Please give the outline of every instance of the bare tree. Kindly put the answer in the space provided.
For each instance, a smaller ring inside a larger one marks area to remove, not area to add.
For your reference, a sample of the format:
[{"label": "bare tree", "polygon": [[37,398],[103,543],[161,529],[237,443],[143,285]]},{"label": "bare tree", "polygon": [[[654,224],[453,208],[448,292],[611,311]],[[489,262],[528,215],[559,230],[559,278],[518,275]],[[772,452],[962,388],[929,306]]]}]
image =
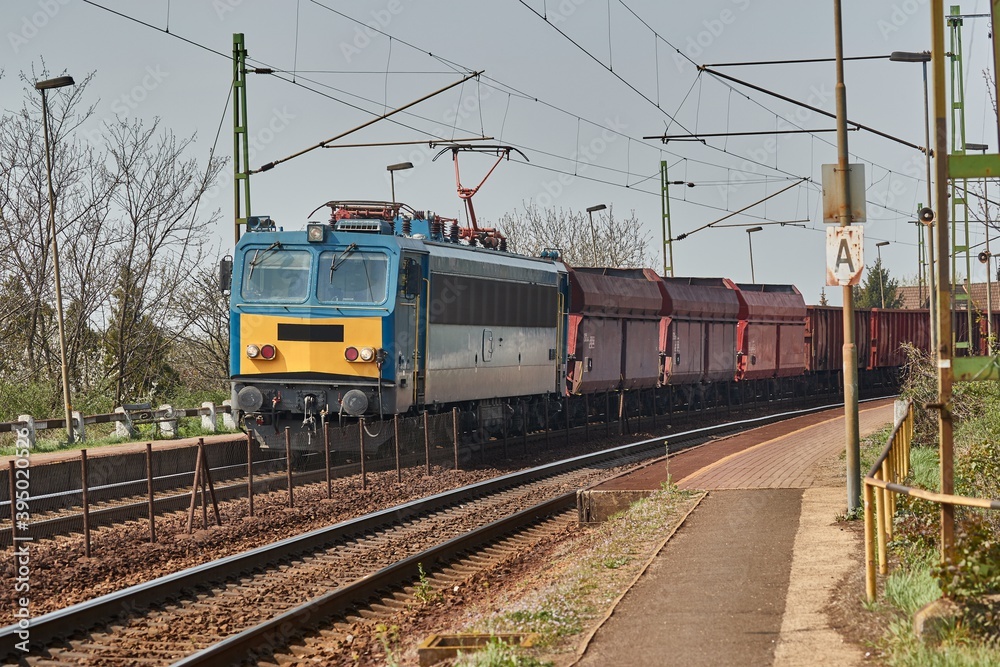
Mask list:
[{"label": "bare tree", "polygon": [[[204,229],[216,222],[219,212],[199,212],[198,203],[219,172],[224,161],[212,157],[203,165],[190,156],[193,138],[179,139],[154,123],[119,118],[105,122],[104,148],[82,141],[74,131],[94,113],[83,101],[92,74],[75,86],[54,91],[48,98],[52,172],[71,386],[74,392],[106,392],[115,404],[144,395],[179,375],[169,366],[170,347],[189,318],[177,318],[176,302],[185,298],[191,277],[203,267]],[[0,381],[45,383],[58,390],[60,355],[56,337],[48,199],[40,103],[33,81],[48,76],[43,66],[41,74],[21,75],[26,85],[21,110],[0,115],[0,286],[0,332],[19,354],[0,361]]]},{"label": "bare tree", "polygon": [[523,210],[505,214],[500,220],[498,226],[507,237],[510,250],[521,254],[537,256],[546,248],[558,249],[566,263],[581,266],[644,267],[650,262],[648,250],[651,235],[643,230],[633,211],[625,220],[616,220],[611,207],[593,218],[593,229],[587,212],[551,208],[540,209],[533,203],[523,204]]}]

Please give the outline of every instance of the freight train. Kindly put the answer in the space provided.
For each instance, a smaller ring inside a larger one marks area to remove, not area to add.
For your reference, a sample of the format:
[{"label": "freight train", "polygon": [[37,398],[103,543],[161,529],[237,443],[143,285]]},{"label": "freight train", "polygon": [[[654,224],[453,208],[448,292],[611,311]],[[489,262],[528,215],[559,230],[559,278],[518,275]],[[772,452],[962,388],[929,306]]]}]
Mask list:
[{"label": "freight train", "polygon": [[[560,260],[556,250],[535,258],[509,253],[499,233],[459,228],[458,222],[392,202],[330,201],[330,220],[308,222],[304,230],[284,231],[268,218],[253,218],[224,268],[231,304],[230,359],[233,403],[241,422],[265,448],[284,447],[284,428],[290,427],[295,450],[317,449],[325,422],[362,419],[373,424],[397,414],[458,409],[463,416],[473,418],[485,434],[518,433],[558,419],[567,405],[578,411],[595,402],[564,399],[611,392],[625,400],[645,395],[679,410],[836,391],[842,383],[842,322],[839,308],[808,306],[793,285],[739,284],[724,278],[671,278],[647,269],[573,267]],[[856,315],[861,383],[892,385],[903,363],[901,343],[928,349],[928,311],[858,310]]]}]

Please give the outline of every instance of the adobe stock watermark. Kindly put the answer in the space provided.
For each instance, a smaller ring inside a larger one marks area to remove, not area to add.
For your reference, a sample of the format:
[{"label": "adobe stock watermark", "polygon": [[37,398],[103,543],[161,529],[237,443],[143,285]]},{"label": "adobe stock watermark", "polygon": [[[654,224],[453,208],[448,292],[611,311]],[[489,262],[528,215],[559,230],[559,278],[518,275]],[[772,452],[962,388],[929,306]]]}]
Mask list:
[{"label": "adobe stock watermark", "polygon": [[380,36],[379,32],[387,29],[392,23],[405,9],[402,0],[389,0],[384,8],[370,11],[370,20],[366,20],[363,26],[355,25],[350,41],[340,41],[339,48],[346,63],[350,64],[355,57],[360,54],[371,45],[372,40]]},{"label": "adobe stock watermark", "polygon": [[[744,153],[746,157],[733,172],[730,179],[725,183],[717,186],[718,194],[723,197],[739,190],[748,180],[757,176],[762,172],[776,155],[778,150],[778,135],[767,135],[758,146],[746,149]],[[799,129],[806,126],[816,115],[815,111],[802,107],[797,107],[777,119],[776,131]],[[811,85],[805,102],[814,107],[821,108],[834,98],[834,91],[826,82]]]},{"label": "adobe stock watermark", "polygon": [[31,444],[29,428],[18,428],[16,434],[15,454],[11,471],[15,478],[12,485],[16,496],[10,499],[11,511],[16,529],[12,534],[14,543],[15,576],[13,581],[14,595],[14,615],[18,627],[16,648],[23,653],[27,653],[30,645],[30,627],[31,623],[30,594],[31,557],[29,547],[32,538],[27,533],[30,521],[30,466]]},{"label": "adobe stock watermark", "polygon": [[[271,116],[261,129],[255,131],[251,131],[248,137],[248,162],[251,169],[258,168],[257,158],[264,149],[275,141],[277,137],[289,127],[296,118],[296,115],[288,111],[287,107],[272,108]],[[234,172],[232,168],[222,170],[220,176],[205,194],[205,199],[211,199],[219,194],[220,189],[232,187],[234,179]]]},{"label": "adobe stock watermark", "polygon": [[[477,88],[476,94],[465,95],[460,101],[446,109],[442,116],[442,123],[431,130],[428,135],[443,137],[454,131],[453,128],[460,128],[461,123],[472,117],[477,117],[483,103],[497,92],[495,88],[488,86]],[[410,162],[417,168],[430,161],[440,149],[430,147],[429,143],[413,147],[407,155],[398,154],[396,162]],[[403,184],[416,169],[397,171],[394,177],[397,187]],[[386,186],[390,185],[390,173],[384,172],[384,178]],[[436,143],[448,143],[445,139]]]},{"label": "adobe stock watermark", "polygon": [[[155,90],[170,76],[169,72],[163,70],[162,65],[150,66],[145,67],[144,75],[137,84],[113,100],[111,104],[111,111],[116,118],[125,117],[134,112],[146,101],[151,93]],[[82,135],[87,142],[96,147],[101,146],[105,143],[105,138],[111,131],[116,123],[109,117],[104,117],[96,128],[89,130],[82,130]]]},{"label": "adobe stock watermark", "polygon": [[12,49],[15,54],[19,53],[21,48],[26,45],[57,16],[63,7],[69,4],[70,0],[39,0],[36,4],[38,10],[29,15],[25,15],[22,19],[17,32],[8,31],[7,36]]},{"label": "adobe stock watermark", "polygon": [[[915,209],[913,198],[921,196],[914,193],[914,188],[927,179],[925,158],[922,153],[915,153],[906,160],[895,173],[890,173],[885,177],[889,179],[884,188],[876,190],[873,186],[870,196],[875,207],[869,207],[867,214],[869,219],[890,218],[896,218],[898,214],[893,209],[899,210],[908,207]],[[904,180],[901,176],[909,177]]]},{"label": "adobe stock watermark", "polygon": [[603,154],[607,151],[609,146],[617,140],[628,127],[619,117],[605,119],[605,125],[600,134],[578,148],[570,157],[579,164],[575,174],[564,173],[549,181],[544,181],[541,185],[543,190],[533,198],[534,203],[541,209],[549,208],[578,178],[579,174],[584,173]]},{"label": "adobe stock watermark", "polygon": [[891,9],[887,17],[879,18],[876,24],[884,40],[888,41],[890,35],[897,32],[907,23],[923,9],[926,7],[928,0],[904,0],[892,4]]},{"label": "adobe stock watermark", "polygon": [[693,34],[688,34],[684,45],[680,47],[684,54],[675,51],[673,56],[678,72],[683,72],[685,67],[691,64],[684,56],[685,55],[695,62],[721,37],[729,26],[736,22],[739,15],[747,10],[751,4],[751,0],[729,0],[735,9],[725,7],[715,17],[703,20],[701,24],[702,29]]}]

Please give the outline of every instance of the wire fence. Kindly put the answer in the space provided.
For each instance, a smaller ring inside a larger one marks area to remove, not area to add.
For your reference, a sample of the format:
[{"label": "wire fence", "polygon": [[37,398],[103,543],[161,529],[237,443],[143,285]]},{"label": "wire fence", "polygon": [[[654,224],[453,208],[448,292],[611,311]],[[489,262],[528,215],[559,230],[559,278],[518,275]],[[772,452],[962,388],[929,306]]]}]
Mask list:
[{"label": "wire fence", "polygon": [[[125,453],[102,454],[100,449],[81,450],[50,462],[32,463],[29,456],[15,457],[0,473],[0,546],[15,546],[20,541],[82,531],[88,556],[91,549],[91,532],[101,527],[130,521],[154,543],[159,535],[188,531],[218,523],[230,523],[269,508],[301,505],[334,496],[334,479],[357,475],[362,490],[375,480],[401,482],[404,470],[422,469],[426,476],[503,456],[526,455],[533,450],[568,444],[574,439],[637,433],[667,423],[675,410],[700,411],[694,397],[663,388],[514,402],[492,407],[492,412],[458,410],[403,416],[372,422],[327,423],[310,435],[307,449],[293,447],[304,435],[285,429],[284,447],[260,447],[251,435],[218,443],[158,441]],[[728,411],[728,404],[715,402],[715,410]]]}]

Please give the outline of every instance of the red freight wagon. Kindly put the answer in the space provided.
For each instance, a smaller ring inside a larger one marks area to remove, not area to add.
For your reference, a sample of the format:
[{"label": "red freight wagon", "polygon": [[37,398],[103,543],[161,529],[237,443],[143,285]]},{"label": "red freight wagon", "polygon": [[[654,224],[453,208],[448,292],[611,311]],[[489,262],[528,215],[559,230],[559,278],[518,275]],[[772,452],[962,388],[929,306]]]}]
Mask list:
[{"label": "red freight wagon", "polygon": [[663,360],[661,384],[681,384],[733,380],[736,369],[736,331],[740,306],[734,282],[723,278],[661,278],[650,270],[646,270],[647,276],[662,282],[666,292],[666,316],[660,322],[660,342]]},{"label": "red freight wagon", "polygon": [[[835,371],[843,371],[843,312],[840,307],[820,306],[808,306],[805,338],[807,371],[812,372]],[[858,368],[866,367],[871,356],[871,336],[866,333],[871,331],[871,321],[872,311],[868,309],[855,309],[855,338],[858,357]]]},{"label": "red freight wagon", "polygon": [[802,374],[805,370],[805,345],[804,341],[806,308],[804,300],[797,288],[792,285],[739,284],[737,293],[740,305],[737,333],[737,379],[758,379]]},{"label": "red freight wagon", "polygon": [[930,322],[928,310],[920,310],[872,309],[870,323],[870,346],[867,369],[899,367],[907,361],[902,345],[908,343],[922,350],[930,350]]},{"label": "red freight wagon", "polygon": [[656,387],[659,374],[659,323],[664,307],[663,286],[658,282],[649,281],[640,269],[588,268],[568,268],[570,280],[570,309],[568,329],[568,349],[571,355],[568,366],[567,383],[571,393],[589,393],[619,389],[633,389]]}]

